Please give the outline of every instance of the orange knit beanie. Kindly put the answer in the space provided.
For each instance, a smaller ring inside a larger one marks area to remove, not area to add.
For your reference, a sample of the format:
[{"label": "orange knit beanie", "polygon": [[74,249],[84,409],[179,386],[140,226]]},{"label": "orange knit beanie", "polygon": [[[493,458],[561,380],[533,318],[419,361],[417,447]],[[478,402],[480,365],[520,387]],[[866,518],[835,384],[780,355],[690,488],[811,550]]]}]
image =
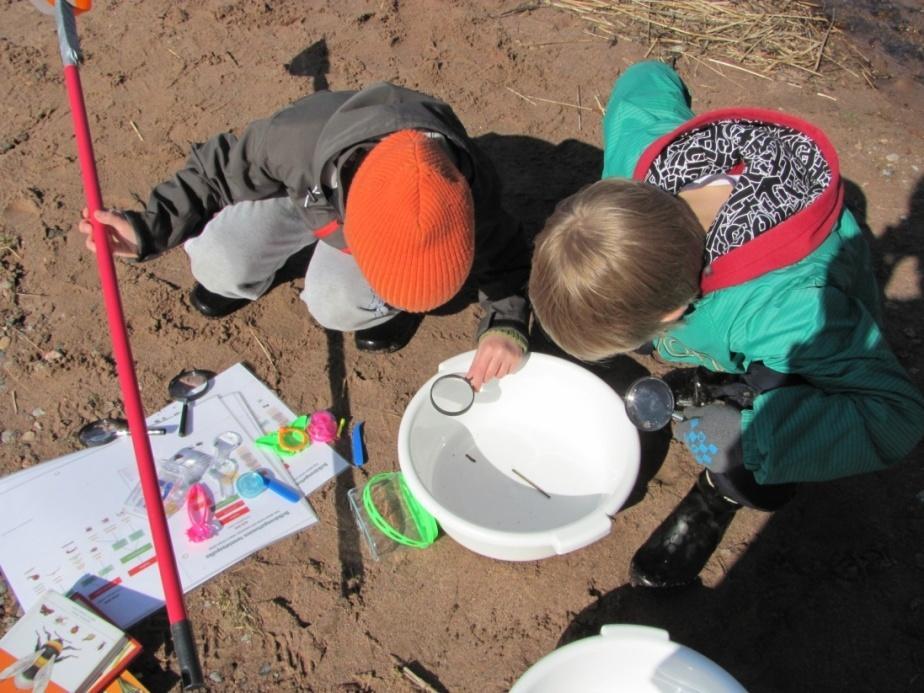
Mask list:
[{"label": "orange knit beanie", "polygon": [[374,146],[359,167],[347,193],[344,227],[346,241],[360,269],[374,291],[389,305],[410,312],[425,312],[448,302],[462,287],[471,269],[474,253],[474,206],[469,184],[437,141],[418,131],[402,130],[387,136]]}]

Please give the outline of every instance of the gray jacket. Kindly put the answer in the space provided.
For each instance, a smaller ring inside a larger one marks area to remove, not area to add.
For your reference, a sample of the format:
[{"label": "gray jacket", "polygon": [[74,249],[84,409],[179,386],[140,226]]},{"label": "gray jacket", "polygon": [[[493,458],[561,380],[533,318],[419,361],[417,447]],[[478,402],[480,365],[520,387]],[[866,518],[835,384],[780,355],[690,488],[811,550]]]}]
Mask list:
[{"label": "gray jacket", "polygon": [[[306,229],[316,229],[344,216],[343,184],[331,189],[322,184],[322,173],[330,162],[339,181],[341,165],[357,147],[370,147],[387,134],[403,129],[418,129],[441,133],[448,140],[459,168],[470,183],[475,204],[476,230],[475,258],[469,281],[478,288],[480,301],[486,312],[478,331],[479,335],[491,326],[510,326],[527,335],[528,308],[526,288],[530,260],[528,247],[520,225],[505,213],[499,203],[500,186],[495,170],[468,135],[449,105],[435,98],[382,81],[359,91],[322,91],[303,98],[265,119],[252,122],[239,137],[229,133],[220,134],[194,147],[185,167],[154,189],[144,212],[126,212],[139,237],[140,259],[146,259],[178,245],[201,232],[211,217],[227,204],[286,195],[293,199],[305,218]],[[342,247],[342,230],[320,241]]]}]

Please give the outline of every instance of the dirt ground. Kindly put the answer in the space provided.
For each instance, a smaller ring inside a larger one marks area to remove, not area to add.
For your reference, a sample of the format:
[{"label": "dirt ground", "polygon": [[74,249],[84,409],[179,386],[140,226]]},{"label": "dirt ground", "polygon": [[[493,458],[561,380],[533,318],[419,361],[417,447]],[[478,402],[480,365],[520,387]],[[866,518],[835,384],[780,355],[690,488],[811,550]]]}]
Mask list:
[{"label": "dirt ground", "polygon": [[[207,680],[214,690],[413,691],[404,664],[436,691],[504,691],[540,657],[611,622],[655,625],[722,665],[752,691],[921,691],[924,676],[924,447],[890,471],[802,488],[793,502],[774,515],[742,510],[703,574],[702,584],[674,594],[650,594],[627,586],[628,563],[634,551],[687,491],[697,470],[664,434],[645,436],[644,477],[607,538],[571,554],[535,562],[507,563],[481,557],[444,536],[426,551],[405,551],[375,562],[362,552],[345,494],[375,472],[397,469],[396,436],[404,405],[443,359],[470,348],[478,312],[471,304],[426,317],[409,346],[392,356],[357,353],[350,335],[328,334],[314,324],[298,300],[301,279],[281,285],[258,302],[221,321],[205,320],[187,302],[191,280],[185,256],[179,249],[143,265],[119,264],[119,278],[146,411],[153,412],[167,404],[166,383],[182,366],[221,370],[242,361],[296,412],[331,407],[338,415],[365,420],[369,462],[363,470],[349,470],[310,498],[321,523],[259,552],[186,597]],[[558,200],[597,178],[601,163],[599,110],[617,74],[649,51],[645,40],[604,41],[574,14],[517,0],[391,1],[208,0],[189,3],[101,1],[78,22],[86,59],[82,74],[104,199],[109,206],[137,207],[150,188],[182,164],[191,143],[244,124],[317,89],[355,88],[386,79],[444,97],[495,162],[505,181],[507,207],[535,231]],[[77,449],[72,433],[88,420],[123,413],[94,261],[73,229],[84,202],[53,24],[23,0],[0,0],[0,473],[10,473]],[[886,301],[889,341],[918,384],[924,384],[922,281],[924,250],[924,14],[917,0],[831,3],[874,68],[874,86],[835,69],[825,78],[780,77],[769,80],[706,61],[683,58],[676,64],[692,91],[695,110],[745,104],[789,110],[819,124],[839,148],[849,203],[869,228]],[[163,613],[132,630],[146,648],[132,668],[153,692],[179,689]],[[644,358],[624,358],[608,374],[616,385],[657,367]],[[4,627],[20,613],[12,594],[2,583]]]}]

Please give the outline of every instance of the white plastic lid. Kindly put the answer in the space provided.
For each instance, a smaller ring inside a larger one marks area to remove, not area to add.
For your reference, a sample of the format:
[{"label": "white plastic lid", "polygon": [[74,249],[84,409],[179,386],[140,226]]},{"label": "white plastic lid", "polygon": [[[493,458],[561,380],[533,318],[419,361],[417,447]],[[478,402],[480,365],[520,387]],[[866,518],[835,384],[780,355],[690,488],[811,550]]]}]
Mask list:
[{"label": "white plastic lid", "polygon": [[636,625],[610,625],[602,627],[600,635],[587,638],[565,645],[542,658],[526,671],[511,689],[511,693],[558,693],[562,691],[578,691],[582,693],[600,693],[616,691],[631,693],[741,693],[746,690],[727,672],[710,659],[687,647],[671,641],[667,632],[661,629]]}]

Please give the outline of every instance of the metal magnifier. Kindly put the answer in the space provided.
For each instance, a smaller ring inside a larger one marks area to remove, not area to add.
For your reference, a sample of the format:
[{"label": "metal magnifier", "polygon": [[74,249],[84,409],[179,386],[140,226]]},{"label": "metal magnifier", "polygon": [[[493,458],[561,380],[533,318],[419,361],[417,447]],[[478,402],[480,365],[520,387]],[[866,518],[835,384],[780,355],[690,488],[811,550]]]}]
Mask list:
[{"label": "metal magnifier", "polygon": [[668,424],[672,419],[681,415],[675,413],[675,400],[669,385],[662,379],[652,376],[645,376],[633,382],[628,389],[625,398],[626,413],[631,422],[640,430],[648,432],[659,430]]},{"label": "metal magnifier", "polygon": [[[83,426],[77,433],[78,440],[86,447],[93,447],[106,444],[116,439],[130,434],[127,421],[119,418],[104,418],[89,423]],[[148,435],[162,435],[166,433],[166,428],[147,428]]]},{"label": "metal magnifier", "polygon": [[181,372],[171,380],[168,386],[169,396],[174,400],[182,403],[180,421],[178,430],[181,437],[188,434],[187,426],[188,408],[189,402],[199,398],[207,392],[215,375],[212,371],[201,369],[194,369]]},{"label": "metal magnifier", "polygon": [[448,416],[458,416],[469,410],[474,402],[476,392],[468,379],[462,374],[455,373],[441,376],[434,380],[430,388],[430,402],[438,412]]}]

